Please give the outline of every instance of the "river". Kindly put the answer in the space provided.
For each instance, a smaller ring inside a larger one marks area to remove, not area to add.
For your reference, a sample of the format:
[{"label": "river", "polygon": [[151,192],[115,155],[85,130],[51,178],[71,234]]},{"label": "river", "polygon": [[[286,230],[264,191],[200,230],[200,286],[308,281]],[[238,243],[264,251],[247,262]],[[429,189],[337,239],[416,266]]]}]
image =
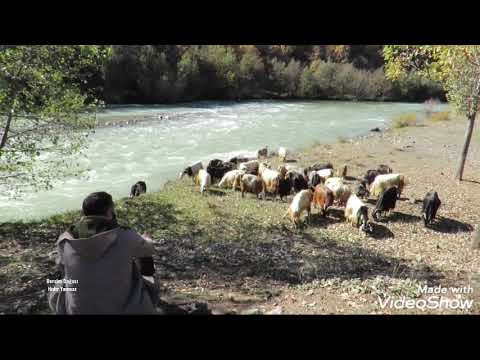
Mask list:
[{"label": "river", "polygon": [[[122,126],[109,126],[98,128],[91,137],[85,165],[89,167],[88,178],[69,178],[58,182],[52,190],[28,193],[19,200],[0,198],[0,221],[41,218],[66,210],[79,209],[84,197],[94,191],[107,191],[117,199],[128,196],[132,184],[139,180],[146,180],[148,192],[160,189],[167,180],[175,179],[181,169],[194,161],[218,158],[226,160],[238,154],[252,154],[261,147],[268,146],[269,150],[277,150],[280,145],[293,150],[304,148],[317,142],[324,143],[335,142],[340,137],[347,138],[367,134],[372,127],[386,128],[394,115],[410,112],[424,113],[423,104],[398,103],[319,101],[251,101],[238,103],[224,102],[201,102],[168,106],[133,106],[110,107],[97,116],[102,123],[122,123]],[[142,120],[135,124],[125,124],[130,119]]]}]

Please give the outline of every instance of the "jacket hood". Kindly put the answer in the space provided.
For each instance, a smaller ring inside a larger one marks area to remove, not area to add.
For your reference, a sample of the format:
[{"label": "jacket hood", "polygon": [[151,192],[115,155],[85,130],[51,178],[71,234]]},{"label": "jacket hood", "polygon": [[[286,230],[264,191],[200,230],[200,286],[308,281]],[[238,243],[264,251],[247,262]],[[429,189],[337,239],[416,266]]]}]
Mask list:
[{"label": "jacket hood", "polygon": [[104,217],[96,216],[87,216],[82,218],[79,222],[71,226],[68,231],[67,231],[60,236],[57,242],[59,244],[64,241],[68,242],[75,252],[82,257],[88,258],[94,260],[102,257],[109,248],[116,242],[121,230],[116,221]]}]

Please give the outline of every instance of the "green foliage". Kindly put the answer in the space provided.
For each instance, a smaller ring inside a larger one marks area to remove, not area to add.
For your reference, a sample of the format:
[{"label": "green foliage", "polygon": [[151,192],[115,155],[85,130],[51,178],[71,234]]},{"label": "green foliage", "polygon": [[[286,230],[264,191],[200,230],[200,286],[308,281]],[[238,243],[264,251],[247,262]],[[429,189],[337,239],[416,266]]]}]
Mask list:
[{"label": "green foliage", "polygon": [[71,175],[78,175],[81,171],[74,157],[84,149],[89,131],[95,126],[94,110],[101,104],[95,100],[95,88],[86,86],[93,77],[97,76],[104,62],[110,54],[110,48],[101,46],[12,46],[0,50],[0,185],[5,193],[15,195],[25,187],[49,188],[55,178]]},{"label": "green foliage", "polygon": [[480,45],[459,45],[451,46],[445,45],[401,46],[393,45],[384,47],[384,54],[387,65],[387,75],[394,80],[402,79],[411,74],[416,75],[422,78],[431,79],[440,83],[446,94],[448,101],[453,107],[456,113],[465,116],[468,120],[468,126],[455,179],[462,180],[463,173],[476,117],[480,107]]},{"label": "green foliage", "polygon": [[387,76],[394,80],[402,79],[409,75],[414,75],[439,82],[446,92],[448,101],[452,104],[458,113],[470,117],[478,111],[480,103],[480,46],[449,46],[445,45],[419,46],[385,46],[384,55],[386,62]]},{"label": "green foliage", "polygon": [[415,126],[417,125],[417,115],[413,113],[407,113],[409,114],[404,114],[397,116],[394,118],[392,123],[394,128],[402,128],[406,127]]},{"label": "green foliage", "polygon": [[378,45],[211,45],[190,46],[178,45],[160,46],[144,45],[142,46],[114,46],[112,58],[105,68],[105,100],[110,103],[169,103],[178,101],[265,98],[344,99],[363,100],[421,101],[431,97],[443,98],[442,90],[434,82],[414,79],[395,85],[384,75],[383,68],[382,46]]}]

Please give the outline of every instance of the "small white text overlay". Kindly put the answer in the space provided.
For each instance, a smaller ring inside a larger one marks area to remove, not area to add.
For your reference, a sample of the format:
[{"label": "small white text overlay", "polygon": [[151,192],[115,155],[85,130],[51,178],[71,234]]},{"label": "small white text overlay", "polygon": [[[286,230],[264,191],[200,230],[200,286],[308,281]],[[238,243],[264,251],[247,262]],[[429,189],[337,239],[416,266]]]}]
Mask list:
[{"label": "small white text overlay", "polygon": [[48,291],[51,292],[76,292],[78,287],[74,286],[70,286],[78,284],[78,280],[66,279],[59,279],[53,280],[47,279],[46,281],[49,286],[48,287]]}]

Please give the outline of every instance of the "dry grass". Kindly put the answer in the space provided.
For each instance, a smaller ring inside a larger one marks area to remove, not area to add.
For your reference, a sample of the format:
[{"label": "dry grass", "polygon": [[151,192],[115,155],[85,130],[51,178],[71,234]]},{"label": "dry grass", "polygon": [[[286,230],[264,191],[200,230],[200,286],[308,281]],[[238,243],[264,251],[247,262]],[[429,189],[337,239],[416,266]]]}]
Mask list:
[{"label": "dry grass", "polygon": [[450,121],[451,119],[451,115],[449,111],[445,111],[441,112],[436,112],[431,114],[427,119],[427,120],[436,123],[434,122],[439,122]]},{"label": "dry grass", "polygon": [[393,119],[392,125],[393,127],[398,129],[400,128],[416,126],[417,124],[417,115],[412,113],[408,113],[410,114],[403,114],[398,116]]}]

